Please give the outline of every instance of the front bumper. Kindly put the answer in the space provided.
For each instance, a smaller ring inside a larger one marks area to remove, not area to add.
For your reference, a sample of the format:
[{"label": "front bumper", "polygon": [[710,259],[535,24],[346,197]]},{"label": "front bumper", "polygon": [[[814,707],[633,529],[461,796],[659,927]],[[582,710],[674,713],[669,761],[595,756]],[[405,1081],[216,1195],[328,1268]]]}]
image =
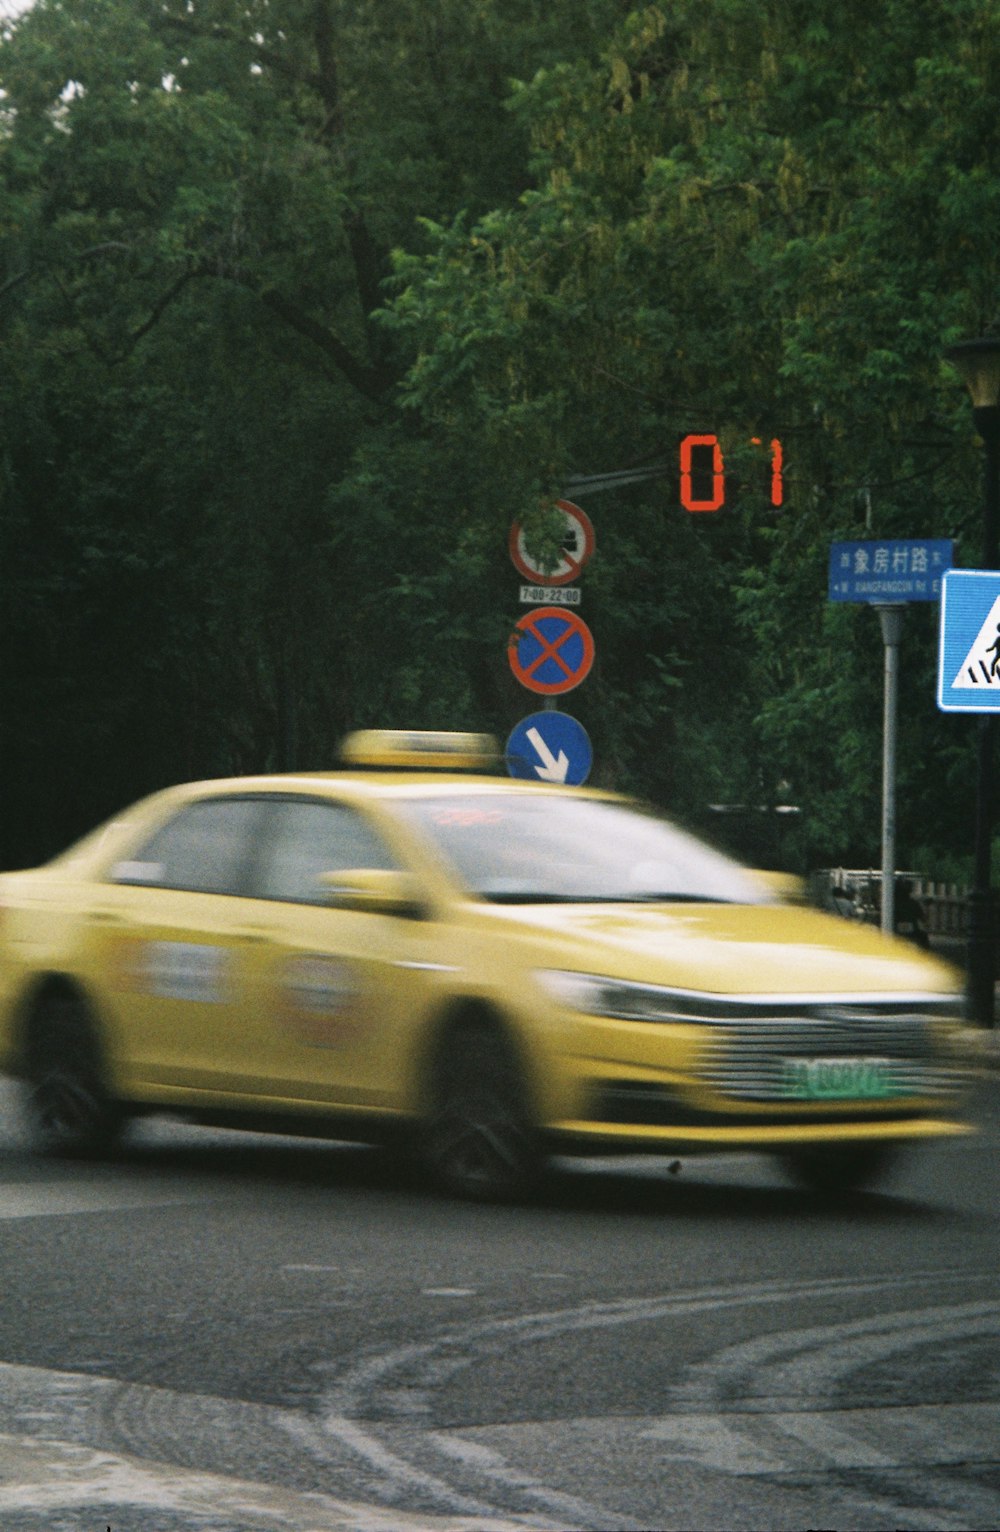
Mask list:
[{"label": "front bumper", "polygon": [[675,1124],[671,1126],[608,1123],[569,1119],[548,1125],[545,1136],[556,1153],[560,1147],[577,1152],[610,1153],[690,1154],[735,1151],[783,1152],[811,1145],[905,1143],[968,1135],[976,1131],[970,1124],[951,1118],[923,1116],[874,1120],[848,1119],[834,1123],[829,1121],[740,1124],[720,1122],[699,1126]]},{"label": "front bumper", "polygon": [[561,1058],[562,1089],[544,1127],[551,1140],[668,1152],[716,1148],[785,1149],[798,1145],[913,1140],[958,1135],[972,1131],[959,1117],[971,1064],[960,1027],[937,1006],[918,1007],[903,997],[820,1000],[807,1007],[791,998],[721,1007],[701,1021],[659,1024],[581,1015],[574,1017],[572,1043]]}]

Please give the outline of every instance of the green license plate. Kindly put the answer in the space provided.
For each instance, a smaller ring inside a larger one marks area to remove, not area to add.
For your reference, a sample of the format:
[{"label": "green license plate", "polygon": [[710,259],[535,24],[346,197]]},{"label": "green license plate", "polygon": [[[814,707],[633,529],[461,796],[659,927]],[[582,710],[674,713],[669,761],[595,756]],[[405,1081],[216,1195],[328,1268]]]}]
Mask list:
[{"label": "green license plate", "polygon": [[883,1058],[862,1057],[858,1058],[830,1058],[784,1059],[781,1094],[788,1100],[809,1100],[886,1099],[901,1093],[896,1081],[891,1061]]}]

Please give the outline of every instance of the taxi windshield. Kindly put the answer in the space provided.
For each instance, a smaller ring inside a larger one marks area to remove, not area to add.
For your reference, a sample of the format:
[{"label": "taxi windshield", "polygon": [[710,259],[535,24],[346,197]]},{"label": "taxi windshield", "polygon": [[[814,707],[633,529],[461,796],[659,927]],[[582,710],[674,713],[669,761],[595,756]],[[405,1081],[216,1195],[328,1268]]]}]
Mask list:
[{"label": "taxi windshield", "polygon": [[401,801],[400,810],[429,837],[471,894],[499,903],[624,902],[698,902],[758,904],[774,902],[764,885],[738,864],[651,811],[611,801],[538,793],[434,796]]}]

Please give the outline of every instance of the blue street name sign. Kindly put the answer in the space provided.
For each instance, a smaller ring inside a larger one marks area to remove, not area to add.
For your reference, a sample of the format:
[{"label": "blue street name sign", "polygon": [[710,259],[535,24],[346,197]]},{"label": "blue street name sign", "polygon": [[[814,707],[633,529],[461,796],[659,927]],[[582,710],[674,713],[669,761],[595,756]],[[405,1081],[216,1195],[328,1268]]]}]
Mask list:
[{"label": "blue street name sign", "polygon": [[506,763],[511,777],[570,785],[579,785],[586,781],[591,769],[593,757],[589,736],[581,724],[571,716],[552,709],[535,713],[522,720],[512,731],[506,744]]},{"label": "blue street name sign", "polygon": [[939,630],[938,705],[942,711],[981,712],[1000,712],[1000,571],[974,570],[951,570],[944,577]]},{"label": "blue street name sign", "polygon": [[879,604],[940,600],[942,577],[953,561],[953,542],[947,539],[885,539],[833,543],[830,549],[828,594],[831,601]]}]

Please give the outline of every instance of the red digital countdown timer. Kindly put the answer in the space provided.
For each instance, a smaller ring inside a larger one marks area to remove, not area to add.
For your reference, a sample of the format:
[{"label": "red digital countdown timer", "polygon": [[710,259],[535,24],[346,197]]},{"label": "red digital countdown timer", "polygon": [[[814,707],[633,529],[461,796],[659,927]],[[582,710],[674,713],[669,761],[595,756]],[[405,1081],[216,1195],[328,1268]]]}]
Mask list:
[{"label": "red digital countdown timer", "polygon": [[[688,434],[681,440],[679,452],[681,506],[688,511],[694,513],[719,511],[725,503],[725,477],[723,453],[717,436],[713,434]],[[771,506],[778,508],[783,504],[784,492],[782,467],[783,461],[781,442],[773,438],[770,443],[770,478],[769,493]],[[751,445],[763,446],[761,438],[751,438]]]}]

